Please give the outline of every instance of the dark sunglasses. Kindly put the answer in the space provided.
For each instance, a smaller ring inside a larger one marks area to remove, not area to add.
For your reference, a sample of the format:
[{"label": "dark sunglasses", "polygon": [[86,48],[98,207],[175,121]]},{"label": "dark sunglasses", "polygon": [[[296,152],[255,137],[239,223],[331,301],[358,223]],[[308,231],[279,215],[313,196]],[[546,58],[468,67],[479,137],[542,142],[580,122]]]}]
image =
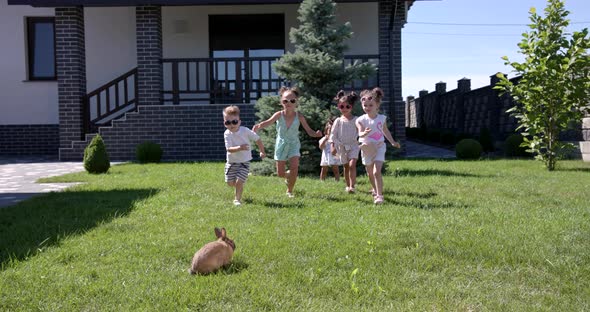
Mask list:
[{"label": "dark sunglasses", "polygon": [[344,105],[345,104],[341,104],[337,106],[339,107],[338,108],[342,110],[343,109],[351,109],[352,107],[352,106],[348,104]]},{"label": "dark sunglasses", "polygon": [[361,102],[370,101],[374,98],[371,96],[367,97],[365,97],[361,98]]},{"label": "dark sunglasses", "polygon": [[229,124],[236,125],[239,123],[239,120],[228,120],[224,121],[225,126],[226,125],[231,125]]},{"label": "dark sunglasses", "polygon": [[297,99],[293,99],[287,100],[288,99],[283,99],[282,102],[284,104],[286,104],[290,102],[291,104],[295,104],[297,101]]}]

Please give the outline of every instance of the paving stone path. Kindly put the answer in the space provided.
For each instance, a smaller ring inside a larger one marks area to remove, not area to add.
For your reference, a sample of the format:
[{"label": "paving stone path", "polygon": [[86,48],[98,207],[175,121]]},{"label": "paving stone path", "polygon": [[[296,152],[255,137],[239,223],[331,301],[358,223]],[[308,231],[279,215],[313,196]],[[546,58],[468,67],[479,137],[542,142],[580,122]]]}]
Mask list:
[{"label": "paving stone path", "polygon": [[456,158],[455,151],[443,148],[427,145],[411,141],[406,141],[406,158],[446,158],[444,159]]},{"label": "paving stone path", "polygon": [[4,207],[9,206],[36,195],[53,191],[59,191],[78,183],[35,183],[38,179],[46,177],[57,176],[65,174],[84,170],[82,162],[60,162],[56,159],[44,157],[0,157],[0,207]]}]

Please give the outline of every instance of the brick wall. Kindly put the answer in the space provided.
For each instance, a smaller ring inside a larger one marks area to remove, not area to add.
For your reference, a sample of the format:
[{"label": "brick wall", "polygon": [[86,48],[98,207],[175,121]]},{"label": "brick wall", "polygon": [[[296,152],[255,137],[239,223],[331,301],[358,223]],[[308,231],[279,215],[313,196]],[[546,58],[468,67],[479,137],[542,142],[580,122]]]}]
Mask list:
[{"label": "brick wall", "polygon": [[55,124],[48,124],[44,125],[0,125],[0,155],[46,155],[57,156],[59,145],[59,125]]},{"label": "brick wall", "polygon": [[[128,113],[124,119],[114,121],[112,127],[102,127],[98,130],[104,140],[110,159],[116,161],[135,160],[135,147],[142,142],[151,141],[161,145],[163,149],[163,160],[167,161],[176,160],[225,160],[226,154],[223,136],[225,129],[223,123],[222,110],[227,104],[213,104],[209,105],[143,105],[139,106],[138,112]],[[239,105],[241,112],[242,125],[249,128],[253,126],[255,119],[254,106],[250,104]]]},{"label": "brick wall", "polygon": [[[379,86],[384,92],[385,96],[382,105],[382,109],[393,123],[393,127],[390,129],[396,140],[404,141],[406,137],[405,132],[405,116],[406,118],[405,103],[402,96],[401,78],[402,76],[401,59],[401,30],[405,22],[405,5],[403,1],[398,2],[397,7],[393,7],[396,2],[385,0],[380,0],[378,4],[379,13]],[[393,15],[393,23],[391,19]]]},{"label": "brick wall", "polygon": [[163,69],[161,61],[162,57],[162,27],[161,6],[138,6],[136,9],[136,43],[138,72],[137,76],[138,92],[138,103],[141,105],[157,105],[161,104],[161,95],[163,76]]},{"label": "brick wall", "polygon": [[69,147],[73,141],[82,139],[83,135],[83,96],[86,95],[86,72],[84,28],[84,16],[82,7],[64,7],[55,9],[56,64],[58,81],[59,123],[59,139],[61,147]]}]

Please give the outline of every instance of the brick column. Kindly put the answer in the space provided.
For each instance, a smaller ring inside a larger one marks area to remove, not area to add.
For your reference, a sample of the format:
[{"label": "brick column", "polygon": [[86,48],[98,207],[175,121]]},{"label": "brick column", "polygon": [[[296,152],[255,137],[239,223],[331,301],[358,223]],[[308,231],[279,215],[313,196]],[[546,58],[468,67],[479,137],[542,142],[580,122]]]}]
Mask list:
[{"label": "brick column", "polygon": [[405,8],[404,1],[399,1],[396,8],[394,6],[395,2],[387,0],[380,0],[378,4],[379,28],[379,85],[385,94],[383,109],[393,123],[391,131],[395,138],[398,140],[404,141],[406,137],[405,132],[405,103],[402,96],[401,49],[401,29],[405,22]]},{"label": "brick column", "polygon": [[60,147],[71,147],[72,141],[78,141],[83,139],[84,132],[83,128],[84,122],[83,98],[86,94],[86,75],[85,52],[84,23],[84,13],[83,7],[64,7],[55,9],[56,64],[58,83],[59,125],[59,135]]},{"label": "brick column", "polygon": [[160,6],[138,6],[136,9],[136,36],[138,75],[137,74],[138,100],[138,105],[159,105],[162,103],[161,98],[161,94],[163,79],[163,71],[161,61],[163,53],[162,50],[162,18]]}]

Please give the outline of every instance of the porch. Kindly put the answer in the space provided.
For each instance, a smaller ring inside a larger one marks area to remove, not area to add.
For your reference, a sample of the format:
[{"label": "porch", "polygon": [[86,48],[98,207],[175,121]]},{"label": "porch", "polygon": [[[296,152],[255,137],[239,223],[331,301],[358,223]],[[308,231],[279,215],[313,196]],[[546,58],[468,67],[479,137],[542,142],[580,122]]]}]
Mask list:
[{"label": "porch", "polygon": [[[162,58],[163,76],[161,98],[161,105],[198,105],[221,104],[254,104],[259,98],[271,94],[275,94],[280,87],[291,83],[275,73],[271,65],[277,61],[277,57],[251,57],[247,58]],[[135,111],[137,107],[137,67],[91,92],[84,97],[84,134],[96,133],[99,127],[111,125],[111,121],[120,117],[127,112]],[[358,90],[378,86],[378,72],[373,76],[363,80],[355,80],[341,87],[345,90]],[[344,66],[360,62],[368,62],[378,66],[379,55],[349,55],[344,58]]]}]

